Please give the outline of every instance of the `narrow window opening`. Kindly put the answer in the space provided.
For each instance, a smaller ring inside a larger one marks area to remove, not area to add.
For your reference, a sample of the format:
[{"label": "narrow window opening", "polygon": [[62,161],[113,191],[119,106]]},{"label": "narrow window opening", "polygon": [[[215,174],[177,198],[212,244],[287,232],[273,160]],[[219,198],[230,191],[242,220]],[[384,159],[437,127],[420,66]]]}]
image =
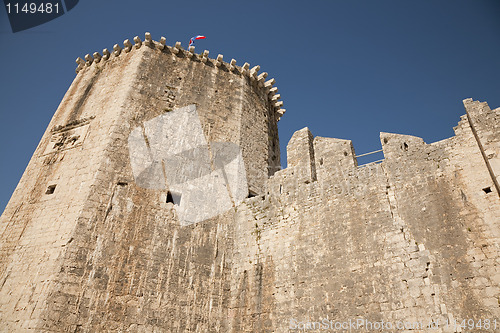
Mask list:
[{"label": "narrow window opening", "polygon": [[180,205],[181,198],[181,194],[180,194],[173,192],[169,191],[167,192],[166,203],[172,203],[176,205]]},{"label": "narrow window opening", "polygon": [[253,191],[249,190],[249,193],[248,198],[256,197],[257,195],[258,194]]},{"label": "narrow window opening", "polygon": [[45,194],[53,194],[55,191],[56,185],[51,185],[49,186],[48,186],[46,191]]},{"label": "narrow window opening", "polygon": [[117,185],[120,186],[126,186],[129,184],[126,182],[118,182]]},{"label": "narrow window opening", "polygon": [[321,165],[323,165],[323,158],[320,158],[319,163]]},{"label": "narrow window opening", "polygon": [[406,142],[404,142],[403,144],[403,148],[406,152],[408,150],[408,146]]},{"label": "narrow window opening", "polygon": [[491,187],[487,187],[485,188],[481,189],[487,194],[492,192]]}]

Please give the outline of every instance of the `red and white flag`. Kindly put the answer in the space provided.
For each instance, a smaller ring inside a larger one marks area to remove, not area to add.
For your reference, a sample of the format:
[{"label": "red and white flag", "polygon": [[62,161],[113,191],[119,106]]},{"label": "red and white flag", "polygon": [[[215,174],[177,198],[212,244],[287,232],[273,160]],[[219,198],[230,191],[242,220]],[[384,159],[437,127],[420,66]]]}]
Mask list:
[{"label": "red and white flag", "polygon": [[193,45],[195,40],[203,39],[207,38],[205,36],[199,35],[198,36],[192,37],[190,40],[188,48],[192,45]]}]

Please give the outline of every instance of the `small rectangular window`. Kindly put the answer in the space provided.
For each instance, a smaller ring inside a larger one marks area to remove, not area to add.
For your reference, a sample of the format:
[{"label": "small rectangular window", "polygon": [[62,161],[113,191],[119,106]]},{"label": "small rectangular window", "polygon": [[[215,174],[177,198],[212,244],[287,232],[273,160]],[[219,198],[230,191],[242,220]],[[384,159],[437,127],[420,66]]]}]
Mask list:
[{"label": "small rectangular window", "polygon": [[176,205],[180,205],[181,198],[181,194],[179,193],[177,193],[169,191],[167,193],[166,202],[168,203],[172,203]]},{"label": "small rectangular window", "polygon": [[47,188],[46,192],[44,193],[47,194],[53,194],[55,190],[56,186],[57,185],[49,185]]},{"label": "small rectangular window", "polygon": [[[257,193],[251,190],[249,190],[248,198],[256,197],[257,195]],[[280,189],[281,191],[281,188]]]}]

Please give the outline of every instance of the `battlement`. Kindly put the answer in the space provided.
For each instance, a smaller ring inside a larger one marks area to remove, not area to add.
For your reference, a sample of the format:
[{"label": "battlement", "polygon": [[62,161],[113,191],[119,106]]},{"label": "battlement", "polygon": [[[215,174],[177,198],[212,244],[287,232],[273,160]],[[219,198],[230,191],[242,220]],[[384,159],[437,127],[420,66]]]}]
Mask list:
[{"label": "battlement", "polygon": [[276,118],[278,122],[287,110],[283,106],[283,102],[279,93],[278,95],[278,88],[274,86],[276,82],[275,78],[267,79],[269,73],[265,72],[259,74],[260,68],[259,64],[251,68],[247,61],[241,66],[236,65],[236,59],[231,59],[230,63],[223,61],[223,55],[219,54],[215,59],[209,58],[209,51],[205,50],[199,54],[195,54],[195,47],[191,46],[186,50],[181,46],[181,42],[177,42],[172,46],[166,45],[166,38],[162,36],[159,41],[154,41],[149,32],[146,32],[144,42],[138,35],[133,38],[134,45],[129,39],[125,39],[122,48],[119,44],[115,44],[111,53],[106,47],[102,52],[102,56],[98,51],[92,54],[86,54],[83,60],[80,56],[76,59],[77,67],[75,71],[77,74],[86,69],[92,67],[93,64],[103,63],[107,61],[112,61],[124,53],[130,53],[144,46],[177,56],[177,57],[203,63],[209,66],[215,67],[225,71],[233,73],[235,75],[247,77],[252,84],[261,89],[268,96],[268,100],[276,113]]},{"label": "battlement", "polygon": [[[413,174],[423,177],[437,177],[447,172],[461,168],[459,160],[465,157],[460,153],[469,145],[470,155],[475,154],[479,157],[490,177],[483,180],[480,186],[485,192],[494,191],[500,193],[497,179],[500,174],[498,139],[498,119],[500,119],[500,108],[491,110],[487,103],[465,99],[464,104],[466,111],[455,128],[455,136],[429,144],[419,137],[408,135],[380,132],[380,140],[382,149],[369,153],[357,155],[351,141],[333,138],[314,137],[307,127],[295,132],[287,145],[287,168],[277,172],[269,181],[270,191],[276,193],[275,188],[296,187],[300,184],[307,184],[318,181],[324,185],[337,187],[336,194],[363,196],[375,175],[382,177],[384,183],[387,179],[387,169],[393,169],[393,173],[398,175],[414,168]],[[358,157],[379,152],[383,152],[383,158],[358,166]]]}]

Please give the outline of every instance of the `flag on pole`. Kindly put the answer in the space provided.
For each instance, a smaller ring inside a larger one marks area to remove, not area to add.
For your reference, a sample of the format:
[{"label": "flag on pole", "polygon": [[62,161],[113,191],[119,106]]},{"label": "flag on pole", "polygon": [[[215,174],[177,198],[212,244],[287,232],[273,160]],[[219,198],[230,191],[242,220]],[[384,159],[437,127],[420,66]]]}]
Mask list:
[{"label": "flag on pole", "polygon": [[188,48],[193,45],[195,40],[203,39],[207,38],[205,36],[199,35],[198,36],[192,37],[190,40]]}]

